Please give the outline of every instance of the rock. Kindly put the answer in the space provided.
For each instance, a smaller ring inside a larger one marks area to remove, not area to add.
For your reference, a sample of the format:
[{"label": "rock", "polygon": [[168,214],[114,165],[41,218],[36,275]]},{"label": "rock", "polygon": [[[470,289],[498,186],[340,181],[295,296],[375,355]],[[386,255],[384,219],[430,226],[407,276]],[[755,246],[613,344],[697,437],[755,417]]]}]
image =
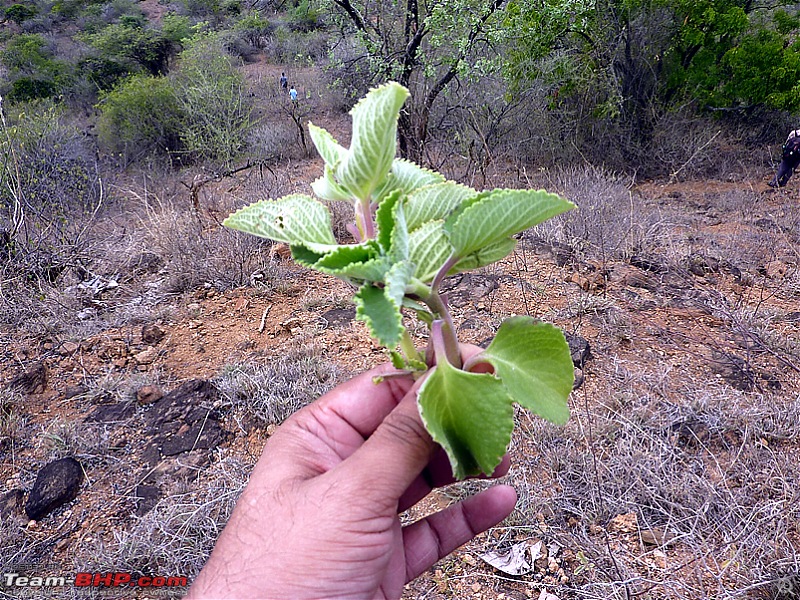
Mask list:
[{"label": "rock", "polygon": [[142,332],[141,334],[143,342],[149,345],[154,346],[160,342],[166,335],[164,331],[156,325],[151,324],[142,326]]},{"label": "rock", "polygon": [[85,420],[103,423],[109,423],[126,421],[133,416],[136,407],[130,402],[120,402],[113,404],[98,406],[87,416]]},{"label": "rock", "polygon": [[217,413],[211,409],[218,398],[219,394],[216,388],[207,380],[195,379],[186,382],[153,404],[145,415],[145,420],[151,432],[165,435],[176,433],[184,423],[191,426],[199,421],[209,419],[217,420]]},{"label": "rock", "polygon": [[4,521],[16,517],[14,516],[21,517],[23,514],[23,504],[24,492],[20,489],[13,489],[0,496],[0,520]]},{"label": "rock", "polygon": [[211,449],[217,446],[222,439],[222,430],[218,422],[214,420],[207,420],[198,422],[192,426],[177,432],[171,436],[165,438],[162,443],[161,451],[164,456],[172,456],[197,449]]},{"label": "rock", "polygon": [[655,291],[659,286],[659,281],[650,275],[639,269],[628,265],[617,265],[613,271],[613,278],[623,285],[645,289],[651,291]]},{"label": "rock", "polygon": [[71,356],[79,350],[80,346],[78,343],[71,341],[65,341],[59,346],[57,351],[59,355],[64,356]]},{"label": "rock", "polygon": [[583,368],[584,363],[591,357],[591,351],[589,343],[586,339],[578,335],[567,332],[565,332],[565,337],[568,344],[573,363],[576,367]]},{"label": "rock", "polygon": [[663,257],[634,254],[629,260],[630,265],[646,271],[648,271],[659,274],[664,273],[668,270],[666,266],[666,259]]},{"label": "rock", "polygon": [[138,353],[133,356],[138,365],[147,365],[151,364],[155,361],[158,356],[158,350],[152,347],[150,347]]},{"label": "rock", "polygon": [[70,456],[50,463],[44,466],[39,472],[33,487],[25,504],[25,512],[30,519],[38,521],[61,506],[73,500],[77,497],[84,478],[84,472],[79,462]]},{"label": "rock", "polygon": [[322,314],[322,317],[325,321],[327,327],[339,328],[348,325],[355,317],[355,307],[353,307],[334,309],[329,310]]},{"label": "rock", "polygon": [[699,276],[703,276],[709,273],[720,271],[720,261],[716,258],[697,253],[693,253],[686,258],[688,270],[693,274]]},{"label": "rock", "polygon": [[581,387],[585,380],[585,377],[582,369],[578,368],[575,368],[574,373],[574,377],[573,390],[576,390]]},{"label": "rock", "polygon": [[158,386],[152,385],[145,385],[136,392],[137,401],[142,405],[151,404],[161,399],[164,394]]},{"label": "rock", "polygon": [[153,485],[143,485],[145,484],[136,486],[134,493],[134,497],[136,498],[136,505],[135,514],[138,516],[143,516],[153,508],[161,497],[161,493],[158,487]]},{"label": "rock", "polygon": [[31,394],[39,394],[44,392],[47,386],[47,371],[44,363],[38,362],[28,370],[13,379],[9,383],[9,387],[13,389],[17,389],[23,392]]},{"label": "rock", "polygon": [[89,390],[86,386],[82,384],[77,385],[73,386],[68,386],[64,393],[64,399],[67,400],[86,394]]}]

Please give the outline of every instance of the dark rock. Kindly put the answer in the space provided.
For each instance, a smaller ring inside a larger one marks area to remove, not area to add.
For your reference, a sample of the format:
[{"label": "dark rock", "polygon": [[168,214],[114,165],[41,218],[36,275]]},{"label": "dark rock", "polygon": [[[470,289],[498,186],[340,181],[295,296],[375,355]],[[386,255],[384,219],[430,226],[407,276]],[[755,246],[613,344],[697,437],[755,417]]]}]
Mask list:
[{"label": "dark rock", "polygon": [[159,449],[159,445],[157,440],[153,440],[147,445],[143,451],[139,461],[143,468],[147,471],[154,469],[162,459],[161,453]]},{"label": "dark rock", "polygon": [[635,254],[630,257],[629,263],[633,266],[643,270],[659,274],[664,273],[668,270],[666,266],[663,258],[644,255]]},{"label": "dark rock", "polygon": [[36,480],[25,505],[25,511],[30,519],[39,520],[53,511],[76,498],[84,478],[84,472],[79,462],[73,458],[67,457],[47,464],[39,471]]},{"label": "dark rock", "polygon": [[688,255],[687,260],[687,269],[693,274],[699,276],[703,276],[709,273],[720,272],[720,260],[715,258],[696,253]]},{"label": "dark rock", "polygon": [[654,277],[638,268],[627,265],[617,265],[614,269],[613,274],[613,278],[623,285],[645,289],[651,291],[656,291],[661,283]]},{"label": "dark rock", "polygon": [[135,514],[138,516],[143,516],[153,508],[161,497],[161,493],[158,487],[153,485],[143,485],[145,484],[136,486],[134,493],[136,500],[136,505]]},{"label": "dark rock", "polygon": [[211,449],[216,447],[222,440],[222,430],[218,422],[214,420],[208,420],[195,423],[196,424],[163,439],[161,447],[161,451],[164,456],[172,456],[197,449]]},{"label": "dark rock", "polygon": [[153,404],[145,415],[145,420],[150,431],[154,433],[168,434],[177,432],[184,423],[191,426],[199,421],[209,419],[217,419],[217,413],[211,409],[218,396],[218,392],[211,382],[199,379],[195,379],[186,382]]},{"label": "dark rock", "polygon": [[751,366],[748,362],[737,356],[726,353],[715,352],[712,358],[712,370],[719,375],[731,386],[739,390],[747,392],[753,391],[757,386],[757,377]]},{"label": "dark rock", "polygon": [[356,310],[355,307],[349,307],[347,308],[331,309],[322,314],[322,318],[326,321],[326,327],[333,328],[339,328],[348,325],[355,317]]},{"label": "dark rock", "polygon": [[572,360],[574,365],[582,369],[584,364],[591,356],[591,350],[588,341],[581,336],[567,332],[565,332],[565,337],[568,344]]},{"label": "dark rock", "polygon": [[129,402],[120,402],[118,403],[98,406],[87,416],[86,421],[92,421],[104,423],[109,423],[125,421],[132,417],[135,411],[135,407],[133,403]]},{"label": "dark rock", "polygon": [[64,399],[68,400],[87,393],[89,391],[87,387],[82,384],[67,387],[64,394]]},{"label": "dark rock", "polygon": [[141,335],[143,342],[149,345],[156,345],[166,336],[165,332],[156,325],[149,324],[143,326]]},{"label": "dark rock", "polygon": [[28,370],[13,379],[9,383],[9,387],[30,394],[38,394],[44,392],[47,386],[47,371],[45,365],[41,362],[35,364]]},{"label": "dark rock", "polygon": [[773,231],[777,232],[781,231],[781,227],[772,219],[768,218],[760,218],[754,222],[754,225],[761,229],[768,231]]},{"label": "dark rock", "polygon": [[583,370],[579,368],[575,368],[574,373],[574,377],[573,390],[576,390],[580,388],[584,382],[585,378]]},{"label": "dark rock", "polygon": [[12,518],[15,516],[21,516],[23,513],[23,504],[24,492],[20,489],[13,489],[0,496],[0,519],[4,520]]},{"label": "dark rock", "polygon": [[164,395],[162,391],[158,386],[152,385],[145,385],[137,391],[136,396],[138,402],[143,405],[147,404],[151,404],[161,399]]}]

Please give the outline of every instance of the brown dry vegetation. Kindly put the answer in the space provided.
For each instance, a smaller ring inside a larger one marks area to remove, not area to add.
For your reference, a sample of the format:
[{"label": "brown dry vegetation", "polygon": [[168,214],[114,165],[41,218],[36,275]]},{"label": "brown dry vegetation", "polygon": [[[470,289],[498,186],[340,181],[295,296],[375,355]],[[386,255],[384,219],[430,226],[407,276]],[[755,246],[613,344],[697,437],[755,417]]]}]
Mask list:
[{"label": "brown dry vegetation", "polygon": [[[767,191],[759,164],[731,161],[728,177],[717,180],[639,182],[597,167],[526,168],[497,161],[478,171],[450,161],[450,175],[480,186],[543,186],[576,202],[579,210],[523,234],[514,254],[501,263],[451,281],[450,300],[462,340],[478,344],[490,339],[505,316],[524,313],[552,322],[590,342],[591,356],[580,366],[583,383],[571,396],[572,419],[559,428],[519,411],[511,451],[513,467],[506,479],[519,490],[519,505],[507,522],[476,539],[408,586],[408,598],[538,598],[544,589],[560,598],[788,598],[800,595],[800,501],[800,269],[800,206],[797,180],[780,192]],[[301,149],[291,119],[281,113],[275,83],[280,68],[254,63],[244,66],[256,95],[272,119],[258,134],[284,150],[279,157],[218,180],[200,171],[127,173],[106,183],[113,200],[90,222],[84,254],[92,257],[92,280],[67,269],[55,283],[2,288],[0,343],[0,478],[5,490],[30,488],[40,467],[53,458],[76,456],[87,478],[77,499],[36,524],[9,517],[0,522],[0,573],[26,568],[55,575],[94,570],[194,576],[204,562],[269,434],[288,414],[347,377],[387,359],[352,316],[347,285],[301,269],[272,251],[269,244],[219,227],[227,212],[255,199],[306,190],[321,166]],[[192,378],[210,379],[219,393],[211,409],[219,415],[224,437],[207,456],[176,465],[159,484],[161,498],[145,513],[136,490],[150,473],[142,469],[149,407],[137,401],[137,391],[150,384],[167,391]],[[482,562],[480,555],[542,540],[550,553],[528,575],[510,577]],[[346,142],[347,118],[312,96],[308,116]],[[467,482],[442,491],[408,517],[445,505],[485,484]],[[37,363],[46,367],[46,383],[23,391],[8,384]],[[111,404],[129,407],[116,420],[86,419],[92,411]],[[295,70],[300,89],[315,89],[313,70]],[[142,337],[143,325],[157,325],[166,335],[153,344]],[[60,597],[87,596],[66,588]],[[420,346],[425,343],[423,328],[415,328]]]}]

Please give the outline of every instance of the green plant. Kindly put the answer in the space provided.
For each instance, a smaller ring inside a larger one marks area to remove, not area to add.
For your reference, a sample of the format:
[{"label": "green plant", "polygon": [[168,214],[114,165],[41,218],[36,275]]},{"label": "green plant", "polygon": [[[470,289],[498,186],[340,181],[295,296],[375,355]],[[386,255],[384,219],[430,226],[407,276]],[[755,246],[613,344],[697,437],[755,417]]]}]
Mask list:
[{"label": "green plant", "polygon": [[[366,323],[372,335],[388,348],[395,367],[425,379],[418,396],[421,415],[433,438],[446,449],[456,478],[494,471],[509,444],[513,427],[513,401],[556,423],[565,423],[569,415],[566,400],[573,384],[573,370],[568,348],[561,330],[528,317],[514,317],[504,322],[487,350],[463,362],[446,298],[439,290],[445,276],[495,263],[512,252],[517,241],[511,236],[573,207],[569,201],[544,191],[501,189],[479,192],[405,160],[395,159],[398,114],[409,93],[402,85],[393,82],[372,91],[352,109],[353,131],[351,148],[341,147],[325,129],[309,125],[311,136],[325,162],[324,176],[311,185],[316,194],[324,200],[353,202],[356,225],[350,229],[357,243],[338,246],[331,230],[331,216],[324,204],[310,197],[297,194],[253,204],[227,217],[225,226],[289,244],[296,262],[359,285],[355,298],[358,318]],[[402,309],[408,310],[431,328],[430,344],[424,353],[416,349],[402,321]]]}]

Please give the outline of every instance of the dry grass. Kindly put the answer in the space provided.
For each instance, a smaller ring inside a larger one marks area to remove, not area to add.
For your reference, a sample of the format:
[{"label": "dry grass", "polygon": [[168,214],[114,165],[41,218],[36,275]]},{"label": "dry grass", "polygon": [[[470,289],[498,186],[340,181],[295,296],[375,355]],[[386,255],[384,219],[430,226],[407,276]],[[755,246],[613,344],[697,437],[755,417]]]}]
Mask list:
[{"label": "dry grass", "polygon": [[336,367],[322,359],[313,345],[298,344],[293,350],[264,364],[252,362],[226,366],[215,380],[215,384],[234,413],[234,418],[240,422],[254,416],[261,425],[280,424],[293,413],[331,389],[339,382],[345,379],[344,374]]}]

